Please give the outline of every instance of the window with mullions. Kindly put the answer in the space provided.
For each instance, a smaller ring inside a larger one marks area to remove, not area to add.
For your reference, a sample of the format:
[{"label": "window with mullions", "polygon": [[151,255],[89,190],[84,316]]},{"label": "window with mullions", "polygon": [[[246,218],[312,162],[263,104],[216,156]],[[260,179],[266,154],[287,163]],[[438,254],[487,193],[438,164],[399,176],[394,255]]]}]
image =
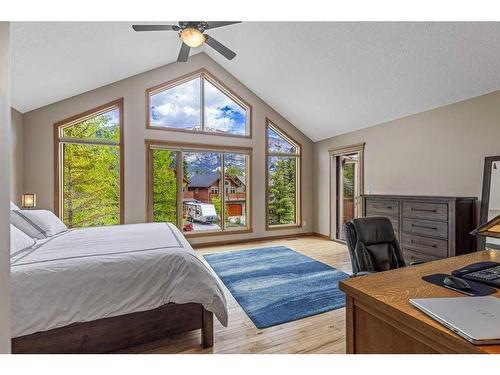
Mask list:
[{"label": "window with mullions", "polygon": [[123,192],[122,158],[123,126],[122,119],[123,101],[119,100],[55,124],[55,140],[58,146],[55,154],[56,162],[55,211],[69,228],[98,226],[119,224],[123,222],[123,206],[122,202]]},{"label": "window with mullions", "polygon": [[274,124],[267,120],[266,139],[266,186],[266,203],[267,221],[266,225],[268,229],[275,229],[290,227],[300,226],[301,222],[300,215],[300,193],[301,183],[300,174],[301,152],[300,144],[287,135]]},{"label": "window with mullions", "polygon": [[171,145],[153,142],[148,144],[149,152],[150,177],[148,183],[148,220],[156,222],[170,222],[176,224],[186,235],[238,231],[250,231],[250,200],[249,173],[251,154],[251,149],[223,152],[217,149],[209,150],[198,148],[186,148],[181,145]]},{"label": "window with mullions", "polygon": [[250,136],[250,129],[251,107],[205,71],[203,71],[151,89],[147,91],[148,105],[148,128],[198,132],[210,134],[229,135],[246,137]]}]

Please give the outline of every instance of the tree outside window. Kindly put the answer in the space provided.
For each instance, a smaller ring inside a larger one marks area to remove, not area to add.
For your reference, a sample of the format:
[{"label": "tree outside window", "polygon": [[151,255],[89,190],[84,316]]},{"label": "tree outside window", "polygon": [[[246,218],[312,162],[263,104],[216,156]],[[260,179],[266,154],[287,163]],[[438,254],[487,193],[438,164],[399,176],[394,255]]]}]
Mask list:
[{"label": "tree outside window", "polygon": [[300,164],[301,152],[300,145],[288,136],[275,125],[268,120],[267,125],[267,222],[268,228],[274,227],[278,228],[284,226],[295,226],[300,225]]}]

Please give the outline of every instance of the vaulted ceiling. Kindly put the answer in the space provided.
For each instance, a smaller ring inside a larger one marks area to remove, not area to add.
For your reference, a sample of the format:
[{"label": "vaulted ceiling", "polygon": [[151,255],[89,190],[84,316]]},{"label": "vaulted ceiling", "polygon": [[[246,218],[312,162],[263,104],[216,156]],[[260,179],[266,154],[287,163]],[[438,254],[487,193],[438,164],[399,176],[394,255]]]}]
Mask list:
[{"label": "vaulted ceiling", "polygon": [[[236,52],[237,57],[230,62],[206,46],[191,52],[205,52],[307,135],[315,141],[459,101],[500,89],[500,42],[500,23],[389,23],[287,22],[283,23],[246,22],[213,30],[211,34]],[[181,44],[175,32],[136,33],[131,28],[131,23],[114,22],[40,23],[11,23],[12,55],[12,105],[22,113],[175,61]]]}]

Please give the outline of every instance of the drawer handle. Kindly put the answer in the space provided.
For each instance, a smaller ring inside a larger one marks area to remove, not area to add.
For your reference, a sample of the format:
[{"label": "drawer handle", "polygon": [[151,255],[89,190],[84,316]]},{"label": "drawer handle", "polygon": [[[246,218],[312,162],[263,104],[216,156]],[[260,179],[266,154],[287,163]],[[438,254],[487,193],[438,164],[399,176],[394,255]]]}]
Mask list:
[{"label": "drawer handle", "polygon": [[434,244],[431,245],[419,242],[412,239],[411,242],[413,244],[424,246],[435,248],[437,248],[437,246],[438,245]]},{"label": "drawer handle", "polygon": [[411,207],[410,210],[413,211],[428,212],[437,213],[437,210],[435,209],[418,209]]},{"label": "drawer handle", "polygon": [[436,230],[439,228],[435,227],[427,226],[423,225],[411,224],[412,227],[419,228],[427,229]]},{"label": "drawer handle", "polygon": [[386,209],[386,208],[388,209],[392,209],[392,206],[381,206],[373,205],[373,208],[379,208]]}]

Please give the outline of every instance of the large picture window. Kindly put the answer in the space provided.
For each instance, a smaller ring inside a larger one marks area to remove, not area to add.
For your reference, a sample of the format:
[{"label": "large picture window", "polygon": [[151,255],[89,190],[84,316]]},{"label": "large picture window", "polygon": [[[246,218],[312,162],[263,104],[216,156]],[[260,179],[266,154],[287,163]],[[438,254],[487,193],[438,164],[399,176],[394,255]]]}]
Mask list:
[{"label": "large picture window", "polygon": [[300,216],[301,210],[300,194],[301,184],[301,147],[299,143],[295,141],[270,121],[266,119],[266,207],[267,229],[277,229],[291,227],[296,227],[301,225],[301,220]]},{"label": "large picture window", "polygon": [[176,80],[147,90],[147,114],[148,128],[182,131],[198,132],[215,135],[225,135],[247,137],[251,136],[251,106],[244,101],[206,71],[203,70]]},{"label": "large picture window", "polygon": [[146,141],[148,159],[149,173],[147,190],[148,194],[148,220],[155,222],[170,222],[176,224],[187,236],[247,231],[251,231],[250,206],[250,180],[251,148],[232,149],[227,147],[222,148],[215,146],[211,147],[193,144],[179,144],[157,141]]},{"label": "large picture window", "polygon": [[123,99],[121,99],[57,123],[54,127],[55,157],[55,213],[71,228],[110,225],[123,223],[123,116]]}]

